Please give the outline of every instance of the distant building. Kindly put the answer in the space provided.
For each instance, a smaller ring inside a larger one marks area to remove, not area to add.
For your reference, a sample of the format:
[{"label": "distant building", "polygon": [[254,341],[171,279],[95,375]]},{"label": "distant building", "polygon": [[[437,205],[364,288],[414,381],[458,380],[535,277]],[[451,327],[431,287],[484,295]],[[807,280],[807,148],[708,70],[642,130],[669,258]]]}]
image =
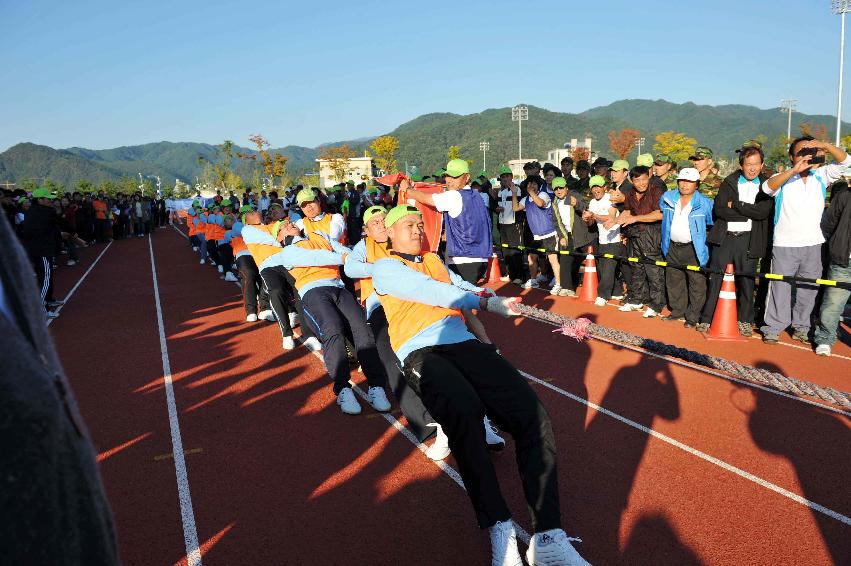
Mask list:
[{"label": "distant building", "polygon": [[351,181],[357,184],[371,180],[374,177],[378,176],[378,172],[371,157],[356,157],[347,159],[347,164],[346,173],[343,179],[338,179],[334,170],[332,169],[330,161],[325,159],[315,159],[319,169],[319,188],[325,188],[330,187],[339,183]]},{"label": "distant building", "polygon": [[[569,143],[565,143],[563,148],[557,148],[548,151],[545,159],[538,159],[542,166],[548,162],[559,167],[561,160],[565,157],[571,157],[575,149],[579,148],[588,150],[589,156],[589,160],[596,158],[596,154],[592,151],[592,138],[586,138],[582,142],[573,137]],[[536,160],[536,158],[529,158],[509,160],[508,165],[512,172],[514,178],[525,178],[523,167],[527,162]]]}]

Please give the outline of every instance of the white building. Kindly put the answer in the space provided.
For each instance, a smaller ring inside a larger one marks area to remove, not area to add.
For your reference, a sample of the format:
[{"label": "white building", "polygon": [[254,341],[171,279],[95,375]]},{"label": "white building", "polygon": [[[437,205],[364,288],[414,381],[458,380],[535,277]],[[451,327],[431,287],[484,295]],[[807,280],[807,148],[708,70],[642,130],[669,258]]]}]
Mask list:
[{"label": "white building", "polygon": [[356,157],[347,159],[346,172],[343,179],[338,179],[334,170],[332,169],[330,161],[325,159],[315,159],[319,169],[319,188],[325,188],[330,187],[340,183],[351,181],[357,184],[370,181],[373,177],[378,176],[378,172],[375,168],[372,157]]},{"label": "white building", "polygon": [[[547,151],[547,158],[538,160],[542,166],[548,163],[560,167],[561,160],[565,157],[571,157],[575,149],[579,148],[588,150],[589,162],[596,158],[596,154],[592,150],[592,138],[585,138],[582,142],[573,137],[569,143],[565,143],[563,148],[557,148]],[[508,166],[512,171],[514,178],[525,178],[523,167],[527,162],[535,160],[537,158],[526,158],[524,159],[516,159],[508,161]]]}]

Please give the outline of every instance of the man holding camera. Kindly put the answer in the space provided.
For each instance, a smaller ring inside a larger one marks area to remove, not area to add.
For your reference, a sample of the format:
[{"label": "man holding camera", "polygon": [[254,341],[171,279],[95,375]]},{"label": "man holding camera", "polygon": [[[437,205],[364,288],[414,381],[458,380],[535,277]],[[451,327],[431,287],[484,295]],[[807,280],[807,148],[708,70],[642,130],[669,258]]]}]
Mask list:
[{"label": "man holding camera", "polygon": [[[851,165],[851,159],[845,151],[826,142],[816,140],[810,136],[802,136],[792,141],[789,150],[792,167],[767,179],[762,185],[762,190],[775,199],[774,222],[774,243],[771,268],[772,273],[815,279],[822,276],[821,246],[825,241],[820,225],[823,216],[828,186],[841,177],[844,170]],[[762,333],[764,343],[777,344],[780,333],[791,324],[794,330],[793,339],[809,344],[810,318],[818,292],[818,285],[798,284],[794,309],[791,303],[791,283],[775,280],[770,283]],[[825,165],[825,153],[829,153],[836,163]]]}]

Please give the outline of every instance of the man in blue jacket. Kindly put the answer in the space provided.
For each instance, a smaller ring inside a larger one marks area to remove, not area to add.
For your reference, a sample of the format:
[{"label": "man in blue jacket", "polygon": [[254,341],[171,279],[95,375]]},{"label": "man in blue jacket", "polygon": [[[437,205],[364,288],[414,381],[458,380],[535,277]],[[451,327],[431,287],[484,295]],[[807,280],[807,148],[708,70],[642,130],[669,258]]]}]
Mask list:
[{"label": "man in blue jacket", "polygon": [[[675,265],[698,265],[705,267],[709,258],[707,239],[708,226],[712,224],[713,201],[697,191],[700,181],[700,175],[696,168],[683,168],[677,178],[678,189],[665,192],[660,201],[660,208],[663,214],[661,246],[663,254],[669,263]],[[697,324],[706,299],[706,277],[702,272],[673,267],[666,267],[666,286],[671,313],[661,319],[667,321],[684,320],[686,328],[694,328]]]}]

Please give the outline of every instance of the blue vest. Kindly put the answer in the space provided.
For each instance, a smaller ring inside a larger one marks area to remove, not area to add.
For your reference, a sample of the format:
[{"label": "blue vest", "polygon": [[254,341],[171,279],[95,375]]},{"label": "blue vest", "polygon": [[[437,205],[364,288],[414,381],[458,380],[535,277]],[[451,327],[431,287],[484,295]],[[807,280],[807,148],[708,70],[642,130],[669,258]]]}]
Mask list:
[{"label": "blue vest", "polygon": [[444,213],[444,220],[446,225],[447,257],[453,257],[490,258],[492,253],[492,237],[489,214],[487,209],[479,193],[471,189],[464,189],[457,192],[461,195],[463,205],[461,214],[455,218],[450,217],[448,213]]},{"label": "blue vest", "polygon": [[[543,236],[556,231],[551,208],[542,209],[538,207],[531,198],[527,195],[525,208],[527,224],[534,236]],[[552,195],[549,195],[552,204]]]}]

